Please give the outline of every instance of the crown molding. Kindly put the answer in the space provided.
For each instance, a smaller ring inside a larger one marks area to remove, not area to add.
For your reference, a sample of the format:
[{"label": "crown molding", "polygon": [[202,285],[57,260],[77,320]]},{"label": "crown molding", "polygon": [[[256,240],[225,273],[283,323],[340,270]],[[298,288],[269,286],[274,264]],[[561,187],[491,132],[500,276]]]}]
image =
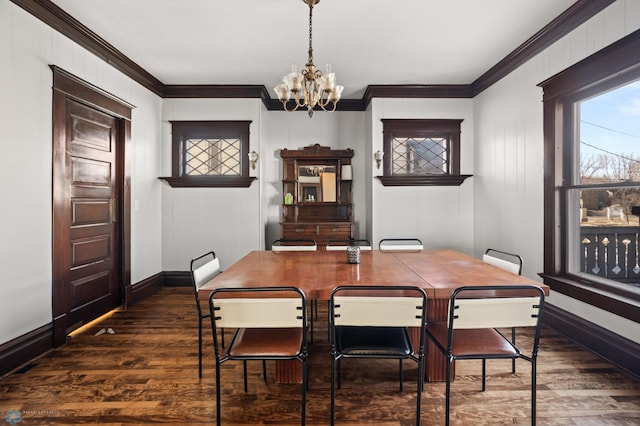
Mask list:
[{"label": "crown molding", "polygon": [[616,1],[617,0],[578,0],[569,8],[491,68],[471,84],[471,91],[473,98],[501,79],[560,39]]},{"label": "crown molding", "polygon": [[[569,8],[469,85],[368,85],[362,99],[341,99],[337,106],[336,111],[364,111],[373,98],[473,98],[504,77],[521,65],[613,3],[616,0],[578,0]],[[164,98],[260,98],[268,110],[282,110],[282,105],[279,100],[271,98],[266,88],[259,85],[166,85],[160,81],[117,49],[49,0],[10,0],[15,4],[22,8],[54,29],[85,48],[152,92]]]},{"label": "crown molding", "polygon": [[77,43],[157,95],[162,96],[164,84],[117,49],[49,0],[10,0],[15,4],[22,8],[49,26]]}]

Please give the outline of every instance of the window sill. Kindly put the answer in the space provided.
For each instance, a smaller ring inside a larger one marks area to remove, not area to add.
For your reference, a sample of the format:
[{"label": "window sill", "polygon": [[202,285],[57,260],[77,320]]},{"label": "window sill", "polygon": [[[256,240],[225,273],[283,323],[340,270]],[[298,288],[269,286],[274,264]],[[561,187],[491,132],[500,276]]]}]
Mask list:
[{"label": "window sill", "polygon": [[257,179],[256,177],[160,177],[158,178],[165,181],[172,187],[214,187],[221,188],[230,187],[239,188],[243,187],[245,188],[250,186],[253,181]]},{"label": "window sill", "polygon": [[608,289],[597,283],[583,283],[569,276],[554,276],[541,273],[539,275],[543,280],[545,284],[549,285],[550,289],[593,306],[607,311],[640,324],[640,302],[637,293],[612,288]]},{"label": "window sill", "polygon": [[467,178],[473,175],[442,175],[438,176],[434,175],[435,176],[376,176],[384,186],[460,186]]}]

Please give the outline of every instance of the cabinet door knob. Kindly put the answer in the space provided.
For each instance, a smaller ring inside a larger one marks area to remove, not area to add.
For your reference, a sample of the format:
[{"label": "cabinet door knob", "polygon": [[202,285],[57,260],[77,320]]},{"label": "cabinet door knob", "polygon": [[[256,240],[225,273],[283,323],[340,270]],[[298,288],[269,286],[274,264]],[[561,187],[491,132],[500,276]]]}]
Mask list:
[{"label": "cabinet door knob", "polygon": [[296,228],[295,232],[297,233],[301,233],[304,232],[304,229],[300,228]]}]

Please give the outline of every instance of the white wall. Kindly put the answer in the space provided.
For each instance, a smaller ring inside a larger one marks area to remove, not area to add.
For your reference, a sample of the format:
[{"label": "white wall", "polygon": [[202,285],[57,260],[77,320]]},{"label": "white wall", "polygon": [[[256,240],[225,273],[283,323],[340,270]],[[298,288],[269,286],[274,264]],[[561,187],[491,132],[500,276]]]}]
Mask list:
[{"label": "white wall", "polygon": [[280,149],[299,149],[316,143],[336,149],[352,148],[355,152],[353,160],[354,213],[357,231],[364,237],[365,207],[365,173],[361,166],[364,156],[364,114],[356,112],[316,112],[311,120],[305,112],[266,111],[259,99],[165,99],[163,109],[163,174],[168,177],[171,172],[171,120],[251,120],[249,149],[260,153],[256,169],[250,174],[259,178],[248,188],[173,188],[163,183],[162,196],[162,223],[163,270],[188,271],[190,259],[209,250],[214,250],[221,260],[222,270],[232,264],[249,251],[263,249],[279,237],[282,197],[282,166]]},{"label": "white wall", "polygon": [[[371,188],[371,216],[372,242],[376,246],[381,238],[419,237],[426,248],[450,248],[471,254],[473,249],[474,177],[468,178],[459,186],[438,186],[384,187],[375,176],[382,175],[382,169],[372,164],[369,177]],[[383,151],[382,119],[462,119],[461,128],[461,174],[473,174],[474,142],[474,129],[473,104],[471,99],[398,99],[378,98],[372,100],[370,109],[372,134],[370,162],[373,161],[373,152]]]},{"label": "white wall", "polygon": [[280,149],[301,149],[307,146],[318,144],[336,149],[345,149],[350,148],[355,151],[352,159],[353,177],[352,185],[355,232],[355,238],[367,238],[366,229],[366,204],[365,199],[366,178],[364,168],[366,146],[364,113],[360,112],[329,112],[317,111],[311,119],[305,112],[271,111],[267,113],[264,150],[261,161],[265,171],[265,199],[268,205],[266,242],[279,238],[279,225],[281,217],[282,191],[282,163],[280,155]]},{"label": "white wall", "polygon": [[[475,98],[474,105],[476,148],[475,153],[475,202],[474,219],[475,253],[478,257],[487,246],[521,253],[525,260],[524,274],[530,278],[540,280],[537,274],[543,270],[543,117],[542,90],[536,85],[624,36],[640,28],[640,3],[636,0],[619,0]],[[565,296],[552,292],[549,303],[640,343],[638,324]]]},{"label": "white wall", "polygon": [[162,265],[164,271],[188,271],[191,259],[212,249],[219,258],[223,270],[250,251],[263,248],[263,211],[266,205],[261,201],[264,157],[261,140],[263,107],[259,99],[165,99],[163,106],[162,127],[163,163],[161,176],[171,176],[171,121],[190,120],[250,120],[250,151],[255,150],[261,157],[255,170],[250,170],[250,175],[259,178],[247,188],[173,188],[162,182],[162,209],[159,213],[162,218]]},{"label": "white wall", "polygon": [[134,105],[132,131],[132,197],[139,200],[139,210],[132,212],[132,282],[138,281],[161,271],[160,244],[160,217],[156,214],[160,209],[160,185],[155,178],[159,173],[160,155],[157,145],[160,133],[161,99],[10,2],[2,0],[0,7],[0,125],[2,132],[0,164],[0,273],[0,300],[4,301],[0,314],[0,344],[52,322],[52,252],[51,181],[52,167],[52,72],[48,65],[54,64]]}]

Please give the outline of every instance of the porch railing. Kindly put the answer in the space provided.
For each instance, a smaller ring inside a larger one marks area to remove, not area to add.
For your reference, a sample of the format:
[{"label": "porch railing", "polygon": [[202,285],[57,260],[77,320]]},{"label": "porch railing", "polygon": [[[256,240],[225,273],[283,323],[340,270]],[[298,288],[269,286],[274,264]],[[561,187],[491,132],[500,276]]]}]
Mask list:
[{"label": "porch railing", "polygon": [[640,228],[636,226],[604,227],[583,227],[580,234],[581,252],[581,263],[580,270],[586,273],[599,276],[620,282],[633,284],[640,283],[640,263],[639,236]]}]

